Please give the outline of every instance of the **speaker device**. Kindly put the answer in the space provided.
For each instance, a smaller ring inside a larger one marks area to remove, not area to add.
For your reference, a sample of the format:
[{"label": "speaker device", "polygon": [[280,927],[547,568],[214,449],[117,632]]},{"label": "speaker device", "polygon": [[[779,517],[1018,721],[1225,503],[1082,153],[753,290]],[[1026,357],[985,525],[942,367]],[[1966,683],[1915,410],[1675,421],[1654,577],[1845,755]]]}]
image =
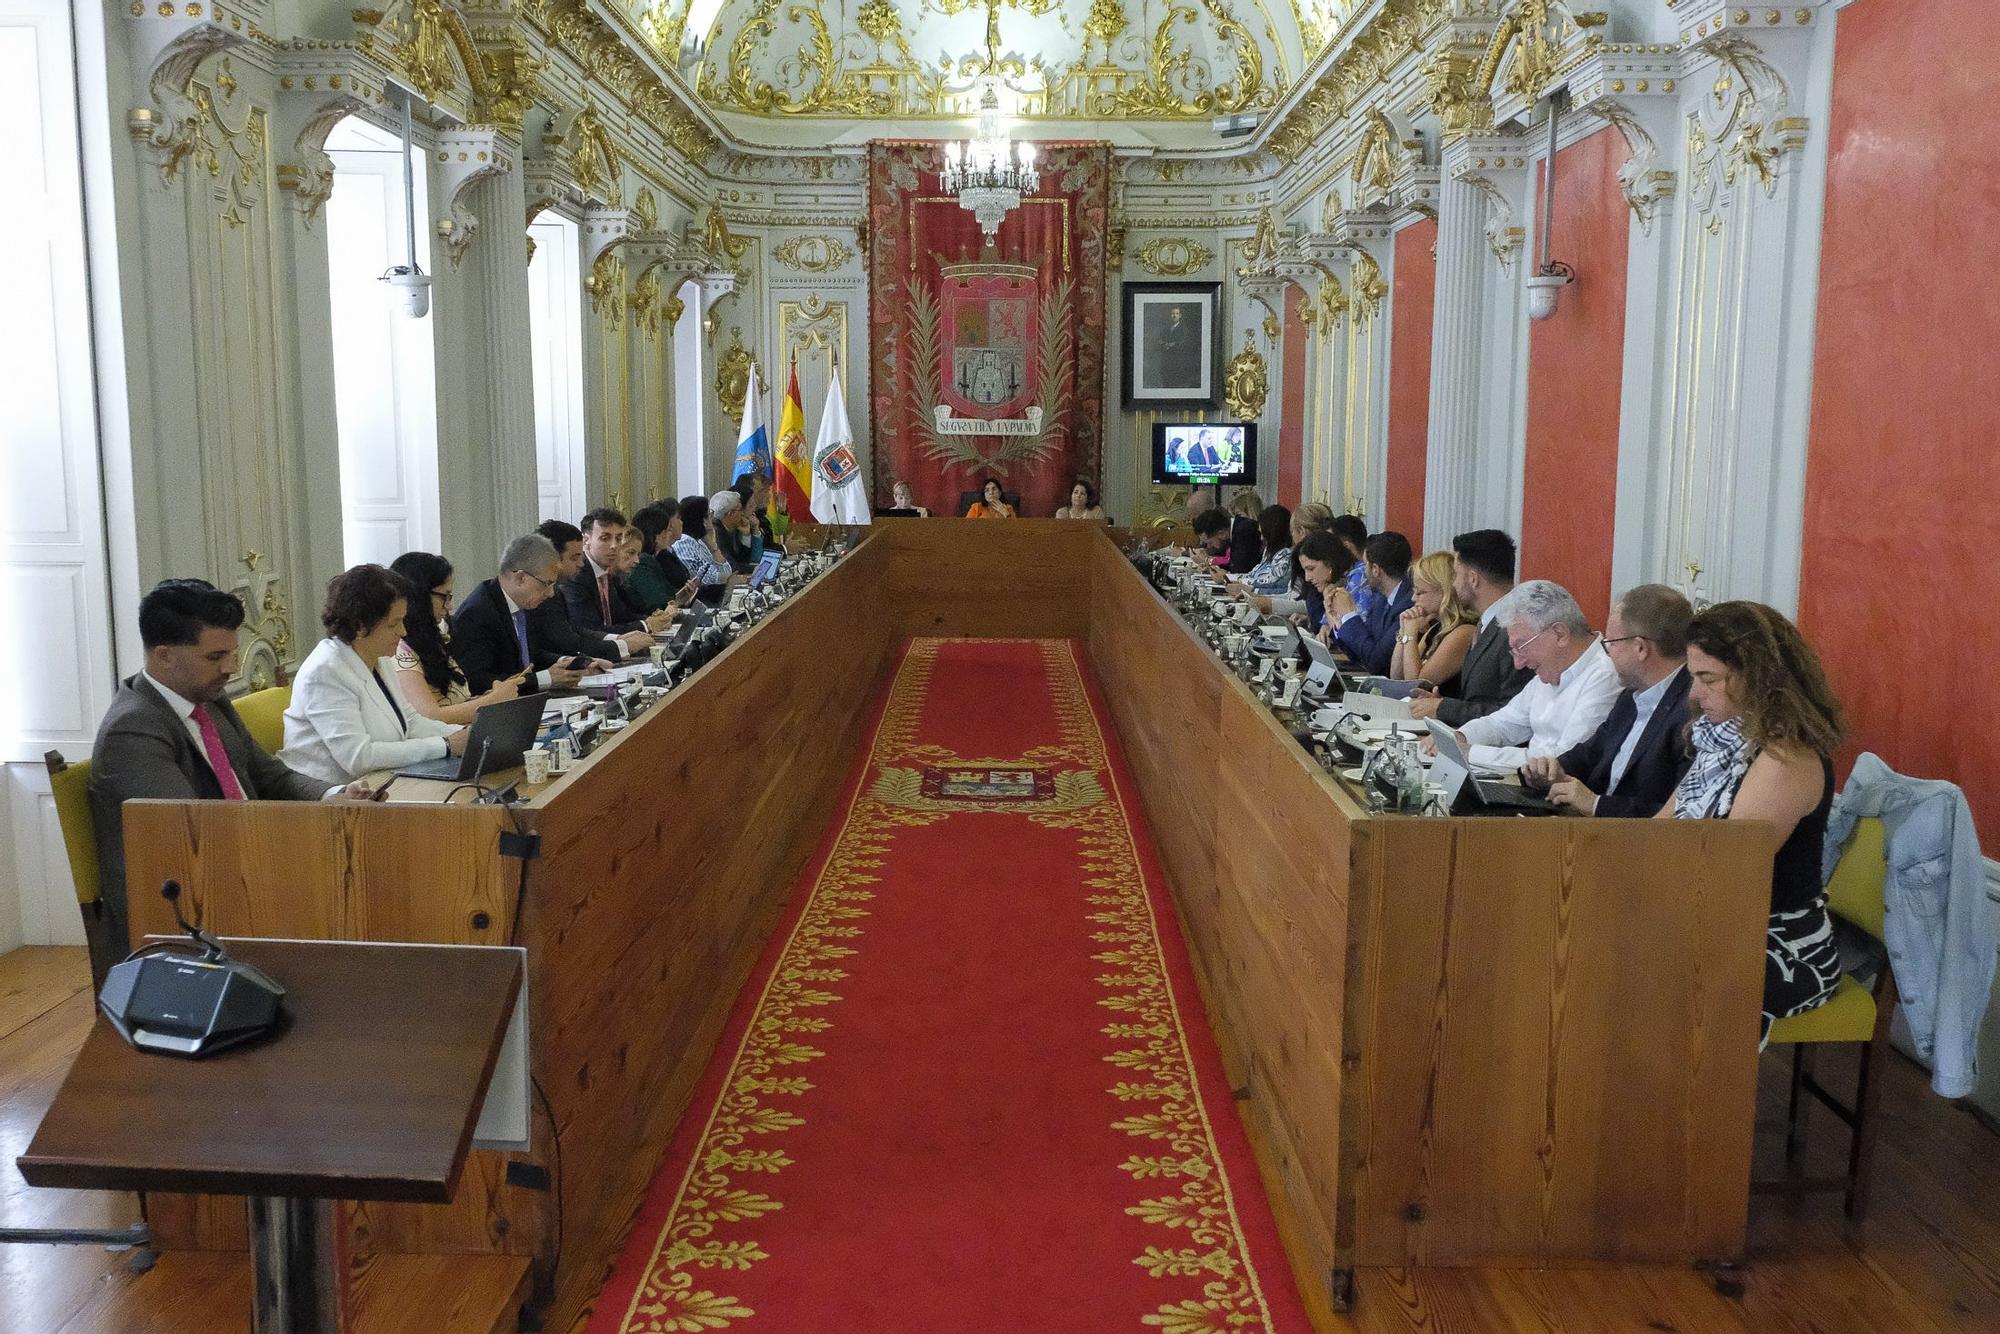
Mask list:
[{"label": "speaker device", "polygon": [[180,885],[169,879],[161,892],[173,907],[177,921],[199,949],[199,953],[175,943],[158,942],[145,946],[109,971],[97,1004],[107,1019],[127,1041],[140,1048],[197,1058],[264,1034],[276,1025],[285,991],[279,983],[250,964],[230,958],[219,942],[183,918],[178,903]]}]

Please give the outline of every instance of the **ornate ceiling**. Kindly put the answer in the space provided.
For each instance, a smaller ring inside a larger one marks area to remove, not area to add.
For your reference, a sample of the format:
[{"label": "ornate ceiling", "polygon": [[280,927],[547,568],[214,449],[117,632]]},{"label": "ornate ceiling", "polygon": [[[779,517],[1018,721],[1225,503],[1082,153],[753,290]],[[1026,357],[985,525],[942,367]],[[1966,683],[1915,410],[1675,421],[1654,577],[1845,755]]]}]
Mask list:
[{"label": "ornate ceiling", "polygon": [[625,0],[638,26],[667,62],[678,66],[717,113],[773,120],[905,121],[970,116],[984,81],[997,80],[1011,116],[1025,120],[1098,121],[1199,121],[1236,112],[1264,112],[1275,106],[1315,55],[1368,0]]}]

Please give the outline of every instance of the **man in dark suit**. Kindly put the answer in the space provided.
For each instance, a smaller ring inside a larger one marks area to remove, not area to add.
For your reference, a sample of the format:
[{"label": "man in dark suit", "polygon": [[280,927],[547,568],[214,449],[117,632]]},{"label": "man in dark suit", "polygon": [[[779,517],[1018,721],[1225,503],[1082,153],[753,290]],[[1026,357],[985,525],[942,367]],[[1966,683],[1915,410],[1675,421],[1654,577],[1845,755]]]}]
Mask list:
[{"label": "man in dark suit", "polygon": [[648,618],[627,596],[618,576],[627,523],[622,511],[601,507],[584,516],[580,526],[584,560],[560,585],[560,592],[571,622],[586,640],[595,637],[615,637],[623,641],[629,653],[639,653],[651,645],[651,635],[672,625],[679,608],[666,609]]},{"label": "man in dark suit", "polygon": [[1366,611],[1359,607],[1344,585],[1336,585],[1327,592],[1326,619],[1333,639],[1366,671],[1379,676],[1389,671],[1400,615],[1413,605],[1413,585],[1408,573],[1414,556],[1406,536],[1396,532],[1382,532],[1369,537],[1364,554],[1367,585],[1379,595]]},{"label": "man in dark suit", "polygon": [[1461,667],[1454,696],[1441,698],[1420,690],[1411,700],[1412,715],[1420,719],[1434,717],[1455,728],[1499,710],[1526,686],[1534,672],[1514,662],[1505,627],[1492,612],[1515,585],[1516,547],[1512,538],[1498,530],[1477,530],[1454,537],[1454,589],[1461,600],[1480,614],[1480,631]]},{"label": "man in dark suit", "polygon": [[452,624],[452,652],[474,694],[482,694],[500,679],[525,676],[525,691],[573,687],[588,670],[600,670],[609,665],[594,659],[587,669],[563,666],[564,662],[591,654],[562,652],[536,640],[532,621],[539,608],[554,601],[560,563],[554,547],[540,534],[528,534],[513,540],[501,554],[499,574],[475,587],[457,606]]},{"label": "man in dark suit", "polygon": [[573,581],[586,566],[583,534],[575,525],[552,518],[539,525],[535,531],[550,542],[558,555],[558,595],[551,596],[531,613],[529,620],[531,637],[536,651],[566,656],[588,656],[613,664],[640,653],[652,642],[644,632],[621,635],[586,632],[573,621],[567,599],[559,594],[561,588]]},{"label": "man in dark suit", "polygon": [[121,804],[130,799],[217,800],[314,800],[369,793],[366,783],[332,786],[294,771],[264,750],[250,735],[225,694],[238,665],[238,630],[245,616],[239,599],[199,579],[163,581],[142,599],[139,618],[146,665],[140,673],[124,681],[100,725],[93,748],[89,786],[99,860],[102,946],[121,957],[129,945]]},{"label": "man in dark suit", "polygon": [[1669,800],[1691,763],[1686,729],[1690,678],[1685,665],[1687,635],[1694,611],[1685,597],[1668,586],[1653,584],[1637,586],[1620,598],[1608,618],[1603,643],[1624,688],[1608,717],[1592,736],[1558,756],[1531,759],[1522,771],[1525,782],[1548,790],[1551,801],[1579,815],[1651,818]]}]

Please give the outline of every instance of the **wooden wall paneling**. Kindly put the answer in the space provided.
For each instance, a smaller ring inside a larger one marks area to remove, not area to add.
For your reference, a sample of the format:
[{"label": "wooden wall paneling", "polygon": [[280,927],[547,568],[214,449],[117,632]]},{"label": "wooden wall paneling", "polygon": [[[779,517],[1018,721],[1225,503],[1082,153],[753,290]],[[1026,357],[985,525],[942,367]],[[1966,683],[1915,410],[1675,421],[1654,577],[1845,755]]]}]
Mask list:
[{"label": "wooden wall paneling", "polygon": [[1754,827],[1575,821],[1370,820],[1356,855],[1357,882],[1376,887],[1358,901],[1357,958],[1347,986],[1348,1146],[1357,1264],[1553,1263],[1602,1258],[1661,1261],[1732,1256],[1742,1249],[1755,1066],[1754,1032],[1770,859],[1767,834]]},{"label": "wooden wall paneling", "polygon": [[941,520],[891,521],[877,526],[869,544],[885,543],[889,574],[881,597],[905,635],[1084,638],[1088,629],[1090,560],[1100,543],[1093,525],[1057,520]]}]

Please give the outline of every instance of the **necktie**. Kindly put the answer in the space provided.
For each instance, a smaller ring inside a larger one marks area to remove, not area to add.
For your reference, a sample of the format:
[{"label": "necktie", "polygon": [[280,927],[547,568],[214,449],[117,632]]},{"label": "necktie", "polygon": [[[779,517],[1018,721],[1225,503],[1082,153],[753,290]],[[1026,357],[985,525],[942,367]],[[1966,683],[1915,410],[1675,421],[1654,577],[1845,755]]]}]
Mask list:
[{"label": "necktie", "polygon": [[609,575],[601,573],[597,577],[597,584],[600,597],[600,604],[602,616],[602,622],[608,629],[612,623],[612,616],[609,592]]},{"label": "necktie", "polygon": [[516,609],[511,616],[521,655],[521,665],[525,668],[531,666],[531,656],[527,626],[527,611]]},{"label": "necktie", "polygon": [[245,800],[245,795],[226,753],[218,727],[207,705],[198,703],[193,710],[207,759],[218,781],[225,799],[235,801]]}]

